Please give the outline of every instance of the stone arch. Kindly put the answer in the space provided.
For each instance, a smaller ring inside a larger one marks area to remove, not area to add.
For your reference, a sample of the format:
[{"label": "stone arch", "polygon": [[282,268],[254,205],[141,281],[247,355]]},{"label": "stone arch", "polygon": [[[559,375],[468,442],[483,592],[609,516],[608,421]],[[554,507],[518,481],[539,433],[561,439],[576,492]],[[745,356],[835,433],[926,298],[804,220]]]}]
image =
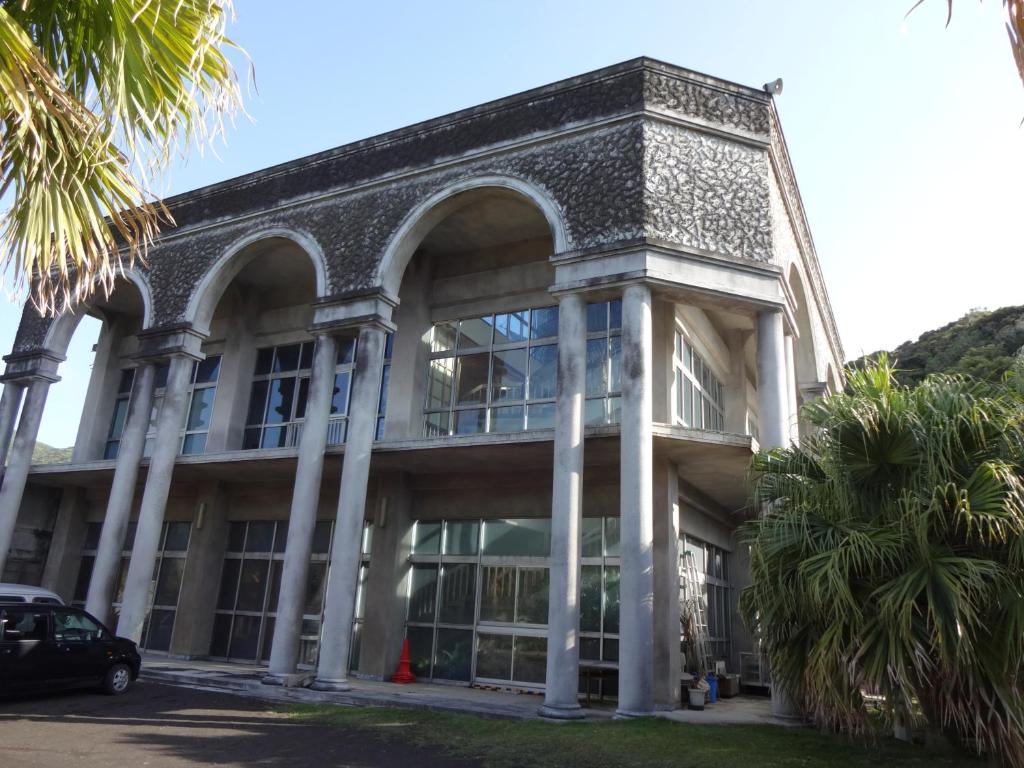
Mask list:
[{"label": "stone arch", "polygon": [[488,175],[468,178],[447,186],[429,197],[414,208],[405,218],[389,240],[375,275],[374,283],[393,295],[398,295],[401,282],[407,266],[421,240],[441,221],[460,206],[459,195],[465,192],[490,188],[504,189],[519,194],[535,205],[546,219],[550,228],[555,254],[569,249],[567,230],[561,213],[556,203],[548,194],[529,182],[509,176]]},{"label": "stone arch", "polygon": [[819,370],[820,362],[815,343],[815,336],[810,313],[810,300],[806,288],[806,283],[796,263],[790,266],[788,277],[789,288],[795,303],[793,310],[799,336],[795,345],[795,365],[798,382],[809,383],[822,380]]},{"label": "stone arch", "polygon": [[129,283],[135,287],[142,304],[142,314],[141,329],[150,328],[152,321],[152,294],[148,282],[142,274],[133,269],[124,271],[115,281],[114,287],[109,295],[102,293],[57,315],[50,324],[44,337],[42,347],[46,350],[62,357],[66,355],[69,344],[83,317],[95,310],[116,309],[119,299],[124,299],[124,287]]},{"label": "stone arch", "polygon": [[327,291],[327,271],[325,258],[319,243],[309,234],[291,228],[275,227],[260,230],[245,236],[232,243],[206,272],[192,293],[185,315],[185,320],[201,333],[208,332],[214,312],[226,288],[243,269],[260,255],[260,251],[250,247],[265,241],[282,240],[295,245],[309,258],[315,272],[317,298],[323,298]]}]

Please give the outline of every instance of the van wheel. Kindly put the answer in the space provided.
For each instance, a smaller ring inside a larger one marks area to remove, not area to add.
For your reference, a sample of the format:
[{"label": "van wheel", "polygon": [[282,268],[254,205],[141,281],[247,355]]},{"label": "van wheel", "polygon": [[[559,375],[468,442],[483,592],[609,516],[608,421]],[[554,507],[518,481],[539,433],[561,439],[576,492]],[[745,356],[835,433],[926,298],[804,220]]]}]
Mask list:
[{"label": "van wheel", "polygon": [[131,684],[131,669],[125,664],[119,663],[112,666],[108,671],[103,682],[103,688],[104,692],[110,695],[120,695],[126,692]]}]

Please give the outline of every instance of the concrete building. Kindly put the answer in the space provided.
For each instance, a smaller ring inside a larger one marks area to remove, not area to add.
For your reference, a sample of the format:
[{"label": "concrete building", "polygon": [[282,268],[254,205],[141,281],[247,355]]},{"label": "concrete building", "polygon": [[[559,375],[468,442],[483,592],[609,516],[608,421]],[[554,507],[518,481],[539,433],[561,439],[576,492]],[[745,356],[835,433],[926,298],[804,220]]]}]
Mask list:
[{"label": "concrete building", "polygon": [[[389,677],[407,637],[421,679],[543,688],[548,715],[576,715],[580,660],[616,661],[618,710],[626,716],[679,705],[680,692],[679,563],[690,551],[706,586],[711,652],[734,669],[751,644],[734,612],[746,568],[734,530],[749,512],[745,478],[752,451],[800,439],[799,404],[841,386],[842,351],[773,100],[764,92],[647,59],[638,59],[171,198],[176,224],[110,295],[50,319],[26,309],[3,378],[0,438],[8,462],[0,491],[0,551],[4,580],[35,580],[78,602],[154,652],[265,663],[269,681],[343,690],[350,676]],[[87,312],[104,324],[71,463],[31,466],[31,453],[46,397],[78,321]]]}]

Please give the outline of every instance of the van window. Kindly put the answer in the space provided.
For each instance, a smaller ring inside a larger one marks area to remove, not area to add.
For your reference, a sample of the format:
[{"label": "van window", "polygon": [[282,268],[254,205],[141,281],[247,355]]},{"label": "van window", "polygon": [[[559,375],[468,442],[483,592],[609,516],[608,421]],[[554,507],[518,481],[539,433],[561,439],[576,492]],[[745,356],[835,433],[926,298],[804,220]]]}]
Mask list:
[{"label": "van window", "polygon": [[92,641],[100,639],[102,631],[98,625],[85,615],[77,612],[66,610],[53,610],[53,616],[55,625],[54,634],[54,639],[59,642],[80,641]]},{"label": "van window", "polygon": [[0,595],[0,603],[21,603],[25,602],[23,597],[19,595]]},{"label": "van window", "polygon": [[57,605],[63,605],[60,601],[52,597],[40,596],[41,597],[36,597],[31,601],[36,604]]},{"label": "van window", "polygon": [[34,640],[41,641],[47,638],[47,626],[48,617],[46,613],[36,612],[29,610],[10,610],[4,612],[0,621],[2,628],[2,638],[4,642],[11,642],[27,640]]}]

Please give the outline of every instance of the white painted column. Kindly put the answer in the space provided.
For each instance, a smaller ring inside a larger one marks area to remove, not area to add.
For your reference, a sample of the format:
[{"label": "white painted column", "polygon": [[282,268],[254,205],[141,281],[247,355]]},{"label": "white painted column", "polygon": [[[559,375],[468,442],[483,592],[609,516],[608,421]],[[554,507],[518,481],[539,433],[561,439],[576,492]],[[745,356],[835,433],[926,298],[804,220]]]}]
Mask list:
[{"label": "white painted column", "polygon": [[561,297],[559,304],[558,371],[554,447],[548,633],[545,700],[539,711],[543,716],[560,719],[582,718],[583,714],[578,702],[579,632],[580,613],[579,596],[584,440],[583,408],[586,370],[586,303],[580,293]]},{"label": "white painted column", "polygon": [[168,378],[156,432],[154,452],[150,460],[123,596],[117,634],[139,642],[151,599],[151,587],[167,501],[170,489],[175,461],[179,453],[193,359],[184,355],[173,355],[170,359]]},{"label": "white painted column", "polygon": [[319,690],[343,691],[350,689],[347,680],[363,526],[372,446],[376,430],[377,402],[382,369],[385,333],[378,327],[364,326],[359,333],[350,404],[339,497],[332,549],[316,677],[312,687]]},{"label": "white painted column", "polygon": [[51,380],[47,378],[33,378],[27,386],[22,409],[9,458],[9,463],[4,473],[0,490],[0,575],[2,575],[7,559],[31,464],[32,456]]},{"label": "white painted column", "polygon": [[109,620],[110,609],[116,587],[116,582],[136,488],[139,468],[143,455],[152,409],[156,365],[145,362],[136,369],[127,417],[119,445],[116,465],[94,564],[88,588],[86,610],[106,624]]},{"label": "white painted column", "polygon": [[289,519],[287,539],[268,674],[262,681],[267,684],[286,684],[295,673],[300,651],[300,639],[303,608],[305,604],[308,573],[318,506],[337,362],[337,344],[330,335],[320,335],[316,341],[304,424],[300,440],[298,462]]},{"label": "white painted column", "polygon": [[794,347],[794,339],[792,334],[785,334],[785,384],[786,406],[788,410],[788,424],[789,428],[787,433],[790,438],[790,442],[796,443],[800,442],[800,411],[797,401],[797,359]]},{"label": "white painted column", "polygon": [[621,539],[619,694],[617,717],[649,715],[653,709],[653,595],[654,588],[653,533],[652,338],[651,293],[647,285],[635,284],[626,287],[623,293],[622,314],[622,380],[620,490]]},{"label": "white painted column", "polygon": [[786,356],[782,313],[778,310],[768,310],[760,313],[757,318],[757,354],[759,413],[759,444],[766,449],[786,447],[789,443],[789,400],[786,394],[787,379],[786,370]]},{"label": "white painted column", "polygon": [[19,382],[8,382],[3,385],[3,392],[0,398],[0,467],[5,465],[15,427],[19,410],[25,389],[24,385]]},{"label": "white painted column", "polygon": [[[787,372],[787,359],[782,313],[778,310],[768,310],[760,313],[757,319],[757,351],[760,445],[762,449],[786,448],[790,443],[789,422],[789,399],[786,393],[788,379]],[[779,717],[796,717],[797,710],[788,692],[778,685],[773,683],[771,690],[772,714]]]}]

